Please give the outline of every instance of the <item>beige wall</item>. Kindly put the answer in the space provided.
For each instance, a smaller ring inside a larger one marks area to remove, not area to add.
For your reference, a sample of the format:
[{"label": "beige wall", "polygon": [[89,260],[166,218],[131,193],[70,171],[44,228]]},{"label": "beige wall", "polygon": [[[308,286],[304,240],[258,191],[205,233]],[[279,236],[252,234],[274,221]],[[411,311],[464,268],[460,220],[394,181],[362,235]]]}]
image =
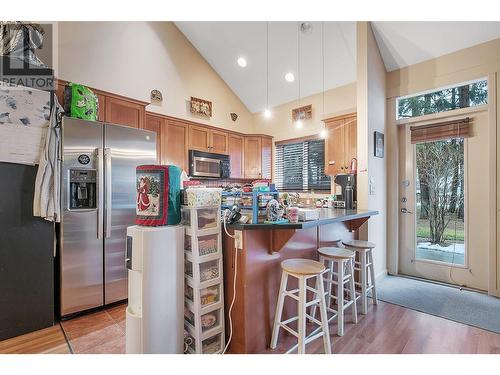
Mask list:
[{"label": "beige wall", "polygon": [[369,22],[358,22],[357,27],[357,106],[358,120],[357,124],[358,144],[358,208],[376,210],[380,213],[368,220],[368,225],[364,229],[368,232],[359,234],[377,245],[374,251],[375,272],[377,276],[383,275],[387,268],[386,238],[387,234],[386,211],[387,188],[386,186],[387,158],[374,158],[374,144],[373,137],[374,131],[385,133],[386,117],[385,99],[386,93],[386,70]]},{"label": "beige wall", "polygon": [[[255,131],[258,133],[273,135],[275,141],[319,134],[324,126],[322,119],[348,113],[356,112],[356,83],[352,83],[347,85],[339,87],[326,91],[324,97],[324,112],[323,109],[323,94],[318,94],[300,99],[300,106],[298,101],[289,102],[272,108],[272,118],[265,118],[262,113],[254,114]],[[293,123],[291,118],[292,108],[312,104],[313,115],[312,119],[304,121],[302,129],[297,129]]]},{"label": "beige wall", "polygon": [[[482,267],[475,265],[471,272],[483,273],[476,278],[480,283],[485,284],[484,277],[487,273],[487,289],[492,294],[500,295],[500,282],[497,276],[500,272],[500,253],[496,246],[496,218],[497,200],[496,196],[497,162],[496,155],[497,143],[498,103],[496,99],[497,76],[500,71],[500,39],[495,40],[391,72],[387,74],[387,124],[388,128],[386,144],[393,145],[398,143],[396,127],[395,108],[396,97],[420,92],[484,77],[489,78],[489,97],[488,112],[481,120],[481,125],[474,128],[475,136],[468,141],[468,162],[469,216],[469,250],[474,251],[479,248],[487,248],[488,260],[484,262]],[[388,225],[394,227],[401,224],[401,216],[398,211],[399,203],[399,180],[397,162],[398,158],[403,163],[403,153],[391,152],[389,156],[388,183],[388,208]],[[398,244],[396,235],[393,231],[388,239],[388,265],[391,273],[397,272],[398,260]],[[470,282],[469,277],[459,271],[454,277],[458,282]],[[476,175],[476,170],[481,172]],[[480,257],[487,256],[483,253]],[[477,165],[482,166],[478,170]]]},{"label": "beige wall", "polygon": [[[253,116],[233,92],[209,65],[172,22],[59,22],[58,27],[58,77],[65,80],[78,82],[107,91],[149,102],[149,97],[151,89],[159,89],[163,94],[162,106],[148,105],[147,110],[247,133],[254,133]],[[188,110],[187,101],[191,95],[213,101],[213,117],[209,121],[199,118],[193,118]],[[234,123],[230,118],[230,112],[236,112],[240,118]]]}]

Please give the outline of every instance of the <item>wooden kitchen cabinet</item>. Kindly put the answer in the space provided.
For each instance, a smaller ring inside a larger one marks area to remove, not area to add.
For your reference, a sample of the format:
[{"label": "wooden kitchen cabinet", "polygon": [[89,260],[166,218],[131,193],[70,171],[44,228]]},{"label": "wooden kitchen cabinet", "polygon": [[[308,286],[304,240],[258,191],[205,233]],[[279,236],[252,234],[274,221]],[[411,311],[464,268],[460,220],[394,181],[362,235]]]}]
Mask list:
[{"label": "wooden kitchen cabinet", "polygon": [[349,170],[350,168],[351,161],[353,158],[357,158],[357,120],[355,116],[345,119],[344,128],[345,151],[344,166],[344,172]]},{"label": "wooden kitchen cabinet", "polygon": [[214,130],[210,130],[210,152],[221,154],[228,154],[228,133],[223,131]]},{"label": "wooden kitchen cabinet", "polygon": [[357,133],[356,116],[351,114],[346,116],[332,118],[332,119],[325,120],[325,124],[327,132],[327,138],[325,144],[325,166],[326,174],[333,176],[340,173],[344,173],[348,172],[352,159],[357,157]]},{"label": "wooden kitchen cabinet", "polygon": [[261,144],[261,157],[262,171],[261,178],[272,180],[272,138],[266,137],[262,137]]},{"label": "wooden kitchen cabinet", "polygon": [[233,134],[228,134],[228,153],[230,157],[231,174],[230,175],[231,178],[244,178],[244,138],[245,137]]},{"label": "wooden kitchen cabinet", "polygon": [[188,172],[189,171],[188,164],[188,125],[183,122],[170,119],[166,119],[162,129],[162,164],[175,165]]},{"label": "wooden kitchen cabinet", "polygon": [[210,148],[210,132],[209,128],[204,127],[195,125],[189,125],[189,149],[207,152],[209,152]]},{"label": "wooden kitchen cabinet", "polygon": [[157,153],[156,162],[161,164],[162,162],[161,143],[162,145],[162,136],[161,136],[164,120],[162,117],[149,114],[146,114],[146,117],[144,129],[152,131],[156,133],[156,137]]},{"label": "wooden kitchen cabinet", "polygon": [[348,172],[350,165],[352,159],[357,157],[357,137],[356,116],[351,115],[333,118],[331,119],[325,120],[325,124],[327,132],[327,138],[325,144],[325,174],[333,176],[340,173],[344,173]]},{"label": "wooden kitchen cabinet", "polygon": [[201,151],[208,152],[223,154],[228,154],[228,133],[223,131],[216,130],[201,126],[195,125],[189,125],[189,149]]},{"label": "wooden kitchen cabinet", "polygon": [[326,174],[333,176],[341,172],[341,168],[344,164],[344,157],[345,153],[344,148],[344,119],[340,119],[326,123],[327,135],[325,146],[325,164]]},{"label": "wooden kitchen cabinet", "polygon": [[123,125],[138,128],[144,128],[145,110],[145,105],[125,99],[114,97],[106,96],[105,101],[105,121],[109,123]]},{"label": "wooden kitchen cabinet", "polygon": [[[145,125],[145,108],[149,103],[130,98],[125,97],[112,93],[89,87],[97,97],[98,101],[98,121],[105,122],[137,128],[143,128]],[[56,86],[56,95],[60,104],[64,107],[64,89],[69,82],[61,79],[57,79]]]},{"label": "wooden kitchen cabinet", "polygon": [[244,146],[244,164],[245,178],[255,178],[257,179],[262,177],[262,137],[258,136],[246,136]]},{"label": "wooden kitchen cabinet", "polygon": [[98,99],[98,107],[99,105],[98,112],[98,121],[103,122],[105,121],[105,111],[106,99],[105,95],[94,91]]}]

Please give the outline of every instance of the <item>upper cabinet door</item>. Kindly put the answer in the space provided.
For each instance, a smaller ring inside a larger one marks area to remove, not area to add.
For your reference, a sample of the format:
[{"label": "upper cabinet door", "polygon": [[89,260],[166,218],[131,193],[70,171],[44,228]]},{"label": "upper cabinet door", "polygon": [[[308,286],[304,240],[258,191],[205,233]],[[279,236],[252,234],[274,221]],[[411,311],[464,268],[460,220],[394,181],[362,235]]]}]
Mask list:
[{"label": "upper cabinet door", "polygon": [[230,163],[231,171],[230,178],[244,178],[244,137],[232,134],[228,134],[228,153],[230,157]]},{"label": "upper cabinet door", "polygon": [[160,117],[148,114],[146,114],[145,129],[148,130],[155,132],[157,136],[156,138],[157,152],[157,157],[156,162],[158,163],[162,163],[161,150],[162,136],[161,138],[162,125],[164,121],[165,120]]},{"label": "upper cabinet door", "polygon": [[141,104],[119,98],[106,96],[105,105],[105,121],[109,123],[128,126],[136,128],[144,128],[145,110],[145,106]]},{"label": "upper cabinet door", "polygon": [[228,154],[228,133],[226,132],[215,130],[211,130],[210,133],[210,140],[211,138],[209,149],[210,147],[210,152],[221,154]]},{"label": "upper cabinet door", "polygon": [[162,160],[163,164],[174,165],[179,167],[188,172],[188,127],[186,124],[169,119],[164,123],[162,131],[163,141],[162,146]]},{"label": "upper cabinet door", "polygon": [[98,92],[95,92],[96,95],[98,99],[98,107],[99,105],[98,112],[98,121],[104,122],[105,120],[106,96],[105,98],[105,95]]},{"label": "upper cabinet door", "polygon": [[244,152],[245,156],[244,160],[245,170],[245,178],[262,178],[262,160],[261,156],[262,142],[262,137],[251,137],[245,137],[245,143]]},{"label": "upper cabinet door", "polygon": [[211,151],[210,150],[210,130],[206,128],[199,126],[193,125],[189,125],[189,149],[207,152]]},{"label": "upper cabinet door", "polygon": [[345,118],[344,130],[345,144],[345,168],[344,172],[349,171],[352,158],[357,158],[357,121],[356,117]]},{"label": "upper cabinet door", "polygon": [[343,172],[345,162],[344,157],[345,151],[344,142],[345,144],[344,127],[344,119],[338,119],[326,123],[327,135],[327,139],[325,143],[325,169],[327,174],[332,176]]},{"label": "upper cabinet door", "polygon": [[261,146],[262,168],[262,178],[271,180],[272,178],[272,138],[262,137]]}]

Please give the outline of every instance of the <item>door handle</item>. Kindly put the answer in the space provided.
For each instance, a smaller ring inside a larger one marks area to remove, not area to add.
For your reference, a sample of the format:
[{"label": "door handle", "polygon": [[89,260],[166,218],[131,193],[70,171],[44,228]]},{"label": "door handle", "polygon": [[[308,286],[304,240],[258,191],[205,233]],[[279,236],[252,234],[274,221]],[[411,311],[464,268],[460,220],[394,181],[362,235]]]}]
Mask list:
[{"label": "door handle", "polygon": [[106,209],[106,219],[105,234],[105,238],[111,238],[111,224],[112,198],[111,194],[112,190],[112,184],[111,155],[111,151],[109,148],[105,148],[104,151],[105,166],[106,176],[105,186],[106,192],[105,191]]},{"label": "door handle", "polygon": [[412,214],[412,212],[405,208],[401,208],[400,211],[402,213]]},{"label": "door handle", "polygon": [[329,161],[329,163],[327,164],[331,165],[335,165],[336,163],[336,161]]},{"label": "door handle", "polygon": [[98,197],[97,195],[98,210],[98,214],[97,237],[98,239],[102,239],[103,235],[104,205],[104,172],[103,149],[101,148],[96,149],[97,155],[98,168],[97,189]]}]

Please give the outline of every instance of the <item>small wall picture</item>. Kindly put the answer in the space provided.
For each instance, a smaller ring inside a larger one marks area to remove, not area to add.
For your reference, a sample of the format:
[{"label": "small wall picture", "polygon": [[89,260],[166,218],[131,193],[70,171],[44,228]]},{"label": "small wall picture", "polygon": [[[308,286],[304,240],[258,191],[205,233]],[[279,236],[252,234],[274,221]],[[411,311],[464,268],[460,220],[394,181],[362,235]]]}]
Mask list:
[{"label": "small wall picture", "polygon": [[194,97],[191,97],[190,104],[190,112],[196,115],[200,115],[208,118],[212,117],[212,102],[210,101]]},{"label": "small wall picture", "polygon": [[312,118],[312,105],[307,105],[298,108],[292,109],[292,121],[303,120],[307,120]]},{"label": "small wall picture", "polygon": [[376,157],[383,158],[384,156],[384,134],[380,132],[376,131],[374,133],[374,156]]},{"label": "small wall picture", "polygon": [[159,90],[155,89],[153,89],[150,94],[150,98],[151,104],[161,104],[163,99],[162,94]]}]

